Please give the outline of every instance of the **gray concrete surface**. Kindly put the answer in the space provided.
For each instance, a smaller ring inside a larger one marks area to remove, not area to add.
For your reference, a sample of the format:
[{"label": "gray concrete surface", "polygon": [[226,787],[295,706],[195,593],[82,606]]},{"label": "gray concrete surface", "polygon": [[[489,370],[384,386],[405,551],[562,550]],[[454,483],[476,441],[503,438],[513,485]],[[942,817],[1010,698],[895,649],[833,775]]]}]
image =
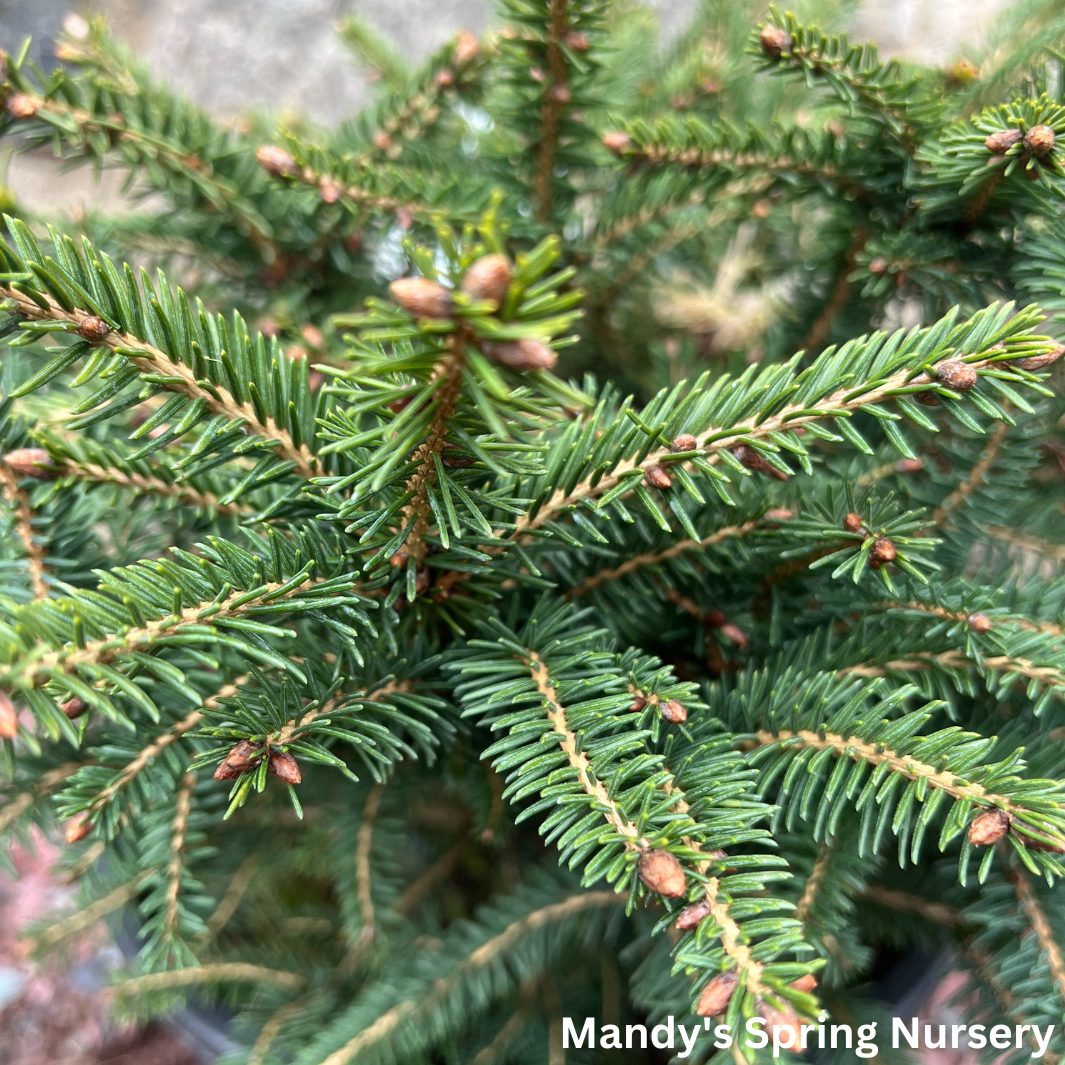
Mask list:
[{"label": "gray concrete surface", "polygon": [[[370,89],[333,32],[338,19],[347,12],[358,12],[390,36],[404,53],[416,60],[426,55],[461,28],[482,31],[491,21],[492,0],[0,0],[0,47],[14,49],[28,33],[35,37],[34,55],[47,63],[53,40],[69,12],[106,14],[114,30],[165,80],[224,118],[251,107],[277,112],[298,112],[332,126],[370,99]],[[940,61],[977,36],[1007,0],[863,0],[853,28],[855,35],[878,42],[887,54],[903,54],[927,61]],[[42,212],[103,204],[116,208],[118,180],[105,174],[98,187],[87,171],[60,176],[47,154],[10,159],[7,182],[26,205]],[[657,11],[666,37],[682,28],[698,0],[647,0]],[[6,153],[0,146],[0,185]]]}]

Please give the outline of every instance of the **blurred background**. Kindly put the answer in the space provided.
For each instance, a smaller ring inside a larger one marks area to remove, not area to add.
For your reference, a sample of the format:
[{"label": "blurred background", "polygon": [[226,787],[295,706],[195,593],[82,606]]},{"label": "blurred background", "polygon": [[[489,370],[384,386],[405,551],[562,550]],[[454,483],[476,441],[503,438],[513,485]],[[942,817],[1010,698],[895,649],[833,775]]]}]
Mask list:
[{"label": "blurred background", "polygon": [[[479,33],[492,24],[492,0],[91,0],[0,0],[0,48],[15,50],[28,35],[34,37],[34,54],[41,63],[50,62],[53,41],[68,14],[104,13],[116,33],[163,78],[217,115],[230,118],[249,108],[299,113],[325,125],[334,125],[370,98],[372,91],[333,32],[339,17],[356,11],[393,39],[401,52],[416,60],[426,56],[461,28]],[[978,38],[1007,0],[866,0],[855,4],[848,32],[878,44],[884,53],[936,64],[952,57]],[[20,156],[11,161],[7,180],[27,207],[48,210],[113,203],[118,191],[117,178],[94,187],[87,170],[57,181],[56,167],[47,156]],[[646,0],[657,13],[665,40],[681,29],[699,0]],[[6,164],[6,152],[0,152],[0,166]]]},{"label": "blurred background", "polygon": [[[43,66],[52,64],[52,42],[68,17],[103,13],[119,36],[164,80],[224,120],[254,108],[283,118],[297,113],[330,127],[370,100],[373,90],[333,31],[345,13],[357,12],[392,39],[414,64],[462,28],[478,33],[492,26],[491,0],[93,0],[0,0],[0,49],[16,50],[28,35],[34,38],[33,54]],[[191,1013],[166,1025],[124,1026],[109,1020],[105,992],[108,971],[121,957],[101,928],[89,929],[64,964],[34,965],[18,930],[63,903],[72,889],[52,874],[52,845],[42,839],[35,853],[16,852],[17,881],[0,875],[0,1065],[198,1065],[230,1050],[222,1019]],[[854,4],[846,28],[854,37],[876,42],[884,54],[945,65],[978,41],[1008,0],[867,0]],[[0,144],[0,186],[11,185],[19,201],[33,211],[66,213],[94,207],[124,210],[120,177],[107,172],[97,184],[87,168],[63,175],[49,152],[18,154],[13,143]],[[922,986],[910,989],[927,1019],[948,1020],[949,978],[925,972]],[[665,41],[681,29],[700,0],[644,0],[656,12]],[[924,1065],[959,1065],[944,1051]]]}]

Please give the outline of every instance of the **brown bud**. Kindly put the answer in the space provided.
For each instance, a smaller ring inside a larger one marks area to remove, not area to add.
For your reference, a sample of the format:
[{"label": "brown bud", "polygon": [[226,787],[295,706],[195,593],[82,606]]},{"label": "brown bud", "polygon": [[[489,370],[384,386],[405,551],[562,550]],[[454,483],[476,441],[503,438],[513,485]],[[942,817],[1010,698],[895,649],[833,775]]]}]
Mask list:
[{"label": "brown bud", "polygon": [[457,67],[461,67],[466,65],[476,58],[479,52],[479,47],[476,37],[470,32],[463,30],[457,36],[453,52],[453,59]]},{"label": "brown bud", "polygon": [[409,560],[409,553],[404,550],[400,550],[390,557],[390,566],[393,568],[401,568],[406,566]]},{"label": "brown bud", "polygon": [[331,178],[327,177],[322,177],[319,183],[320,196],[323,202],[330,205],[338,202],[341,197],[343,190],[341,185]]},{"label": "brown bud", "polygon": [[517,372],[532,372],[552,369],[557,364],[557,356],[547,343],[530,338],[515,341],[485,342],[482,346],[483,353],[492,360]]},{"label": "brown bud", "polygon": [[256,150],[256,158],[260,165],[272,176],[290,178],[299,176],[301,171],[299,166],[290,154],[278,147],[270,145],[263,145]]},{"label": "brown bud", "polygon": [[641,693],[634,694],[634,700],[630,707],[630,712],[640,712],[647,706],[648,702],[647,698]]},{"label": "brown bud", "polygon": [[894,560],[896,556],[896,547],[889,538],[881,537],[876,539],[870,551],[869,557],[871,565],[875,563],[875,568]]},{"label": "brown bud", "polygon": [[976,633],[981,634],[988,632],[993,626],[992,620],[986,615],[982,613],[977,613],[969,616],[967,620],[970,628]]},{"label": "brown bud", "polygon": [[888,264],[886,260],[882,258],[874,258],[868,265],[869,272],[877,276],[882,276],[888,272]]},{"label": "brown bud", "polygon": [[977,371],[971,366],[956,360],[948,360],[935,367],[935,376],[940,382],[953,391],[960,392],[970,391],[976,384],[978,379]]},{"label": "brown bud", "polygon": [[738,977],[735,973],[730,971],[718,975],[705,987],[699,998],[696,1009],[697,1016],[721,1016],[726,1010],[738,983]]},{"label": "brown bud", "polygon": [[857,513],[851,512],[846,515],[844,519],[843,526],[845,530],[851,533],[861,533],[863,526],[862,518]]},{"label": "brown bud", "polygon": [[704,615],[703,620],[708,627],[715,628],[722,626],[727,622],[727,615],[720,608],[712,608]]},{"label": "brown bud", "polygon": [[920,472],[924,467],[923,460],[916,458],[904,458],[895,463],[895,470],[899,473],[906,474]]},{"label": "brown bud", "polygon": [[446,318],[451,311],[453,304],[451,295],[447,288],[433,281],[418,276],[396,280],[390,284],[389,290],[394,300],[406,311],[417,318]]},{"label": "brown bud", "polygon": [[441,456],[441,460],[444,465],[450,468],[467,468],[476,465],[477,460],[471,456],[466,455],[458,445],[452,444],[445,444]]},{"label": "brown bud", "polygon": [[1025,133],[1023,140],[1025,149],[1033,155],[1039,157],[1047,155],[1055,146],[1055,134],[1053,129],[1049,126],[1041,124],[1033,127]]},{"label": "brown bud", "polygon": [[995,155],[1004,155],[1007,151],[1021,140],[1023,135],[1019,130],[1011,129],[998,131],[985,138],[985,147]]},{"label": "brown bud", "polygon": [[697,449],[698,445],[696,438],[692,435],[687,433],[682,433],[675,437],[670,444],[670,451],[674,453],[680,453],[693,451]]},{"label": "brown bud", "polygon": [[701,900],[684,908],[675,921],[675,928],[680,931],[692,930],[697,927],[710,912],[710,903],[705,900]]},{"label": "brown bud", "polygon": [[75,719],[82,715],[87,709],[87,704],[80,698],[75,696],[60,704],[59,709],[70,719]]},{"label": "brown bud", "polygon": [[816,978],[813,974],[807,974],[790,983],[790,987],[802,992],[811,992],[818,986],[818,982]]},{"label": "brown bud", "polygon": [[465,275],[461,284],[461,290],[475,300],[493,300],[497,306],[502,304],[507,294],[512,274],[510,263],[503,254],[488,254],[472,263]]},{"label": "brown bud", "polygon": [[18,728],[18,719],[17,712],[11,699],[6,693],[0,691],[0,739],[12,740],[16,737]]},{"label": "brown bud", "polygon": [[650,890],[667,897],[682,897],[687,887],[684,871],[679,862],[668,850],[647,848],[640,853],[637,864],[638,876]]},{"label": "brown bud", "polygon": [[446,88],[452,86],[455,80],[454,73],[450,70],[445,68],[438,71],[434,77],[434,81],[437,86],[441,88]]},{"label": "brown bud", "polygon": [[39,448],[24,448],[14,450],[2,456],[2,460],[18,477],[28,477],[40,480],[47,480],[56,477],[60,471],[57,465],[46,450]]},{"label": "brown bud", "polygon": [[748,645],[748,639],[744,631],[734,624],[730,622],[726,622],[718,627],[722,635],[738,648],[743,649]]},{"label": "brown bud", "polygon": [[626,133],[619,131],[612,131],[605,134],[602,138],[602,142],[607,149],[616,155],[622,155],[632,148],[632,142],[630,137]]},{"label": "brown bud", "polygon": [[101,318],[94,316],[89,316],[82,320],[77,331],[81,337],[93,344],[99,344],[104,341],[111,331],[110,326]]},{"label": "brown bud", "polygon": [[766,511],[764,516],[765,520],[773,522],[787,521],[794,517],[794,513],[790,509],[782,508],[773,508]]},{"label": "brown bud", "polygon": [[298,764],[293,756],[287,752],[271,751],[269,755],[268,771],[283,782],[290,785],[297,785],[301,783],[302,776]]},{"label": "brown bud", "polygon": [[574,51],[581,52],[587,52],[590,46],[588,39],[584,34],[577,31],[568,31],[563,38],[563,43],[568,47]]},{"label": "brown bud", "polygon": [[791,50],[793,43],[791,35],[785,30],[774,25],[770,24],[763,28],[759,36],[762,51],[767,57],[778,59],[786,52]]},{"label": "brown bud", "polygon": [[551,99],[560,104],[568,104],[572,98],[572,93],[567,85],[559,83],[552,85],[548,92]]},{"label": "brown bud", "polygon": [[1031,356],[1014,361],[1013,365],[1025,371],[1033,372],[1044,368],[1059,360],[1065,351],[1065,346],[1059,345],[1050,351],[1037,355]]},{"label": "brown bud", "polygon": [[912,397],[915,401],[923,405],[931,407],[937,407],[941,405],[940,397],[933,391],[923,391],[912,394]]},{"label": "brown bud", "polygon": [[746,444],[742,444],[730,450],[732,454],[745,468],[766,474],[778,480],[784,481],[788,479],[786,475],[771,465],[758,451]]},{"label": "brown bud", "polygon": [[29,119],[35,116],[40,101],[36,97],[21,93],[15,93],[6,100],[5,106],[9,115],[16,119]]},{"label": "brown bud", "polygon": [[1004,838],[1009,830],[1011,821],[1009,815],[1003,810],[999,808],[990,808],[979,813],[970,823],[968,833],[969,841],[975,846],[984,847],[989,846]]},{"label": "brown bud", "polygon": [[1065,840],[1049,838],[1045,837],[1041,839],[1034,839],[1025,834],[1017,833],[1016,836],[1024,845],[1027,849],[1045,852],[1061,854],[1065,852]]},{"label": "brown bud", "polygon": [[381,151],[386,151],[392,147],[392,139],[386,132],[379,130],[374,134],[373,139],[374,146]]},{"label": "brown bud", "polygon": [[671,699],[666,702],[659,704],[659,711],[662,718],[669,723],[682,723],[686,721],[688,716],[686,708],[677,700]]},{"label": "brown bud", "polygon": [[670,488],[672,484],[672,479],[668,472],[660,465],[652,465],[647,467],[644,473],[644,481],[648,486],[656,489],[663,490]]},{"label": "brown bud", "polygon": [[407,395],[401,396],[387,404],[387,409],[396,414],[400,413],[410,404],[414,397],[412,393]]},{"label": "brown bud", "polygon": [[252,769],[262,755],[262,749],[260,745],[243,739],[233,746],[221,764],[217,768],[214,774],[214,779],[223,780],[236,778],[246,771]]},{"label": "brown bud", "polygon": [[65,839],[68,844],[74,844],[86,838],[91,832],[93,827],[86,814],[80,814],[69,820],[65,829]]}]

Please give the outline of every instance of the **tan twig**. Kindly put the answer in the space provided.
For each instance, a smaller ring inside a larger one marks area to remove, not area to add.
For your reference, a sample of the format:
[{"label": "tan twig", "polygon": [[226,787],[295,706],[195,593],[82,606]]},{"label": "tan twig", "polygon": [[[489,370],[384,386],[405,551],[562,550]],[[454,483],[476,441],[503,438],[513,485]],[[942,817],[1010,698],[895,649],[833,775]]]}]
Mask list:
[{"label": "tan twig", "polygon": [[[961,623],[969,623],[969,617],[966,613],[951,611],[941,607],[910,601],[906,602],[886,601],[875,605],[880,608],[912,611],[931,615]],[[1024,630],[1045,632],[1052,635],[1065,636],[1065,630],[1059,625],[1049,622],[1035,621],[1019,616],[1011,616],[990,619],[993,625],[1011,625]]]},{"label": "tan twig", "polygon": [[811,325],[804,339],[802,349],[808,353],[820,349],[838,315],[846,305],[852,287],[850,276],[854,269],[857,256],[865,244],[868,234],[864,226],[858,226],[855,230],[851,243],[846,251],[833,285],[831,292],[821,311]]},{"label": "tan twig", "polygon": [[[198,187],[210,182],[215,195],[206,197],[214,209],[222,202],[252,244],[267,262],[273,261],[280,253],[269,232],[254,216],[242,210],[239,205],[240,191],[228,182],[217,178],[198,156],[189,154],[180,148],[164,143],[159,137],[146,135],[118,120],[99,117],[86,110],[71,107],[54,98],[46,100],[38,96],[29,95],[34,115],[48,114],[74,122],[85,137],[90,134],[104,132],[114,144],[125,143],[137,146],[156,164],[184,177],[191,178]],[[136,92],[138,87],[130,85],[130,92]]]},{"label": "tan twig", "polygon": [[1042,952],[1046,956],[1049,969],[1062,998],[1065,999],[1065,961],[1060,947],[1044,911],[1026,874],[1019,868],[1011,871],[1010,875],[1015,885],[1017,897],[1030,922]]},{"label": "tan twig", "polygon": [[[120,792],[164,750],[197,726],[204,717],[203,710],[194,710],[141,750],[135,758],[126,765],[112,783],[104,788],[96,797],[88,811],[90,815],[101,808]],[[214,709],[222,699],[235,695],[240,687],[250,679],[250,674],[244,674],[233,682],[225,685],[203,702],[204,709]]]},{"label": "tan twig", "polygon": [[[325,703],[304,713],[300,718],[290,719],[280,730],[269,737],[270,746],[283,747],[299,738],[300,732],[316,720],[332,712],[344,697],[339,692]],[[409,691],[410,681],[397,681],[393,679],[371,692],[362,696],[366,701],[373,702],[388,694]]]},{"label": "tan twig", "polygon": [[297,989],[305,983],[304,977],[296,973],[272,969],[248,963],[230,962],[209,964],[201,967],[193,967],[173,971],[153,973],[125,980],[109,989],[112,994],[118,996],[212,983],[260,983],[286,990]]},{"label": "tan twig", "polygon": [[59,468],[59,476],[72,476],[81,480],[113,485],[141,493],[174,499],[188,506],[210,509],[221,515],[237,515],[251,512],[254,508],[238,503],[221,504],[213,493],[199,491],[189,485],[166,482],[162,479],[79,461],[69,458],[53,459]]},{"label": "tan twig", "polygon": [[943,903],[930,901],[919,896],[874,884],[870,884],[862,891],[862,896],[870,901],[898,911],[915,913],[933,922],[950,926],[958,924],[960,917],[960,909]]},{"label": "tan twig", "polygon": [[440,884],[445,881],[458,864],[466,849],[467,843],[466,839],[459,839],[435,861],[416,879],[406,888],[393,907],[396,912],[406,916],[414,907]]},{"label": "tan twig", "polygon": [[454,414],[462,385],[462,375],[465,359],[460,350],[455,350],[443,359],[434,370],[432,379],[440,381],[435,397],[436,409],[425,440],[413,454],[412,461],[416,463],[416,469],[405,485],[405,493],[413,493],[413,498],[403,507],[404,529],[410,529],[402,549],[419,563],[426,556],[428,545],[424,538],[428,530],[431,511],[426,488],[436,481],[435,455],[442,451],[448,430],[448,421]]},{"label": "tan twig", "polygon": [[826,844],[822,844],[820,850],[796,907],[796,919],[805,924],[815,903],[822,879],[826,871],[830,858],[830,847]]},{"label": "tan twig", "polygon": [[754,734],[759,746],[777,743],[790,747],[797,744],[816,750],[832,749],[838,755],[866,762],[873,766],[887,764],[891,770],[911,780],[923,780],[928,786],[944,792],[957,800],[988,799],[1009,814],[1024,813],[1005,796],[990,793],[979,783],[969,782],[947,770],[938,770],[907,755],[900,755],[883,745],[865,742],[856,738],[827,732],[822,733],[810,730],[780,730],[776,732],[760,729]]},{"label": "tan twig", "polygon": [[1065,545],[1049,542],[1014,529],[989,525],[986,529],[987,534],[995,539],[1009,543],[1034,552],[1045,558],[1060,562],[1065,562]]},{"label": "tan twig", "polygon": [[257,871],[261,859],[259,855],[253,854],[244,860],[234,874],[227,888],[208,921],[206,931],[202,938],[209,940],[218,935],[236,912]]},{"label": "tan twig", "polygon": [[120,908],[136,896],[140,889],[141,884],[155,869],[141,871],[137,877],[112,891],[105,896],[69,917],[51,924],[35,939],[38,946],[44,948],[51,947],[68,937],[82,932],[92,927],[98,920]]},{"label": "tan twig", "polygon": [[194,774],[186,773],[182,778],[176,798],[175,813],[172,824],[169,858],[166,872],[167,884],[166,900],[167,906],[163,925],[165,932],[172,935],[177,931],[179,919],[179,896],[180,892],[182,863],[191,805],[192,792],[196,782]]},{"label": "tan twig", "polygon": [[[760,421],[756,415],[737,424],[702,448],[702,455],[715,459],[718,452],[735,446],[744,438],[762,438],[774,433],[790,431],[798,427],[886,401],[888,393],[908,385],[933,384],[933,379],[924,373],[914,375],[911,369],[903,369],[892,375],[876,387],[857,394],[853,386],[840,389],[818,402],[813,410],[806,404],[789,404],[771,416]],[[534,516],[525,515],[518,520],[508,539],[512,541],[519,540],[540,528],[562,511],[605,494],[635,472],[669,460],[671,453],[667,447],[652,450],[640,463],[630,459],[620,462],[611,473],[604,475],[597,481],[593,478],[580,482],[569,491],[558,489]],[[991,364],[991,358],[967,363],[975,369]],[[699,435],[709,435],[724,431],[710,427]]]},{"label": "tan twig", "polygon": [[506,1051],[525,1026],[527,1019],[527,1012],[523,1007],[519,1007],[497,1033],[489,1044],[482,1048],[472,1060],[469,1065],[493,1065]]},{"label": "tan twig", "polygon": [[571,767],[576,771],[579,782],[587,795],[593,798],[602,811],[605,818],[622,838],[628,850],[642,850],[648,846],[648,841],[642,837],[636,825],[629,821],[603,784],[597,779],[586,754],[578,750],[577,737],[568,727],[565,708],[559,704],[557,691],[552,681],[547,666],[535,652],[528,652],[527,664],[544,701],[547,716]]},{"label": "tan twig", "polygon": [[0,835],[40,798],[49,794],[64,781],[79,769],[80,765],[76,763],[68,763],[44,774],[33,788],[18,795],[0,808]]},{"label": "tan twig", "polygon": [[1010,427],[1007,423],[1001,423],[988,440],[979,460],[974,464],[967,478],[958,485],[936,509],[932,514],[931,521],[933,525],[939,525],[949,518],[983,482],[997,458]]},{"label": "tan twig", "polygon": [[609,568],[595,572],[567,591],[567,597],[577,597],[608,581],[616,580],[642,567],[657,565],[690,551],[703,549],[731,537],[742,537],[757,527],[760,522],[756,519],[738,525],[726,526],[700,540],[683,539],[660,551],[643,553],[632,557],[617,567]]},{"label": "tan twig", "polygon": [[[243,422],[249,432],[275,444],[274,449],[280,457],[295,464],[295,469],[301,477],[309,478],[315,475],[315,459],[306,444],[296,447],[288,431],[277,426],[271,416],[261,423],[251,402],[239,403],[229,391],[221,385],[211,384],[209,388],[199,382],[191,366],[172,360],[165,352],[130,334],[113,329],[101,343],[113,350],[120,348],[130,364],[141,372],[162,375],[169,379],[164,388],[203,402],[210,413]],[[45,308],[15,288],[0,283],[0,298],[13,299],[18,305],[14,310],[31,321],[70,322],[77,326],[92,314],[79,308],[67,313],[51,296],[41,295]]]},{"label": "tan twig", "polygon": [[149,621],[142,627],[132,628],[121,634],[111,634],[101,639],[86,642],[85,646],[68,645],[59,650],[27,655],[19,664],[0,668],[0,682],[9,682],[14,678],[39,686],[49,680],[55,672],[73,673],[82,664],[109,664],[121,655],[149,649],[155,641],[193,625],[209,625],[214,621],[240,617],[264,601],[279,602],[301,595],[307,588],[326,579],[307,576],[298,584],[272,599],[266,598],[289,582],[269,582],[261,586],[261,592],[250,600],[246,591],[235,591],[221,601],[213,600],[199,603],[185,609],[179,614]]},{"label": "tan twig", "polygon": [[1055,667],[1039,666],[1025,658],[1006,656],[988,656],[977,661],[970,659],[957,649],[936,654],[917,653],[906,659],[893,660],[882,664],[865,663],[842,668],[839,673],[868,677],[888,676],[891,672],[909,672],[928,669],[935,667],[960,669],[969,668],[978,668],[1025,677],[1059,688],[1065,687],[1065,673]]},{"label": "tan twig", "polygon": [[569,98],[567,63],[561,45],[568,28],[569,12],[568,0],[548,0],[548,18],[546,44],[546,63],[548,76],[541,103],[536,165],[533,180],[533,192],[538,220],[545,223],[550,219],[552,207],[552,189],[555,173],[561,117]]},{"label": "tan twig", "polygon": [[358,835],[355,857],[356,889],[363,925],[359,937],[360,942],[364,941],[368,944],[373,939],[375,932],[375,914],[371,886],[371,853],[374,829],[384,788],[383,784],[375,784],[370,790],[364,807]]},{"label": "tan twig", "polygon": [[33,529],[33,513],[28,496],[19,486],[18,477],[6,462],[0,461],[0,491],[12,510],[16,532],[23,545],[32,588],[35,600],[47,597],[48,589],[45,579],[44,551],[40,543],[35,540]]},{"label": "tan twig", "polygon": [[256,1039],[252,1047],[247,1060],[247,1065],[260,1065],[286,1022],[299,1012],[303,1005],[303,1000],[296,1000],[283,1005],[275,1011],[267,1020]]},{"label": "tan twig", "polygon": [[488,966],[526,934],[588,908],[605,906],[624,905],[625,897],[610,891],[599,891],[575,895],[561,902],[546,906],[512,922],[503,931],[474,950],[447,978],[437,981],[432,992],[418,1000],[407,1000],[394,1006],[357,1034],[343,1046],[323,1060],[319,1065],[345,1065],[368,1047],[391,1035],[401,1023],[410,1018],[420,1010],[424,1012],[437,1006],[458,982],[470,972]]}]

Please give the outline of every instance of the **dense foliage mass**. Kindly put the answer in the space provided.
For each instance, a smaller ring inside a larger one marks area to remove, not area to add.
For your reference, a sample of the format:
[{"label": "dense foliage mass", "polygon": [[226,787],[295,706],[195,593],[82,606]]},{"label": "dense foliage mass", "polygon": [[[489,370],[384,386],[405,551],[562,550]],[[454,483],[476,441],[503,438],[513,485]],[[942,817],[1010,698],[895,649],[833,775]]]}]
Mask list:
[{"label": "dense foliage mass", "polygon": [[[41,950],[55,949],[101,916],[137,929],[139,950],[115,976],[117,1006],[140,1014],[172,1010],[190,995],[224,998],[250,1063],[560,1062],[563,1015],[622,1025],[721,1017],[884,1019],[868,985],[901,950],[952,948],[969,979],[963,1012],[1056,1027],[1050,1054],[1062,1054],[1065,843],[1065,408],[1055,383],[1065,309],[1065,100],[1060,3],[1016,4],[986,50],[943,70],[905,66],[812,27],[840,20],[832,3],[788,16],[735,0],[705,0],[688,32],[659,51],[647,12],[608,0],[499,0],[503,28],[479,40],[462,33],[417,71],[358,19],[340,29],[381,90],[374,106],[334,131],[217,122],[156,84],[97,24],[71,23],[51,73],[8,55],[0,75],[0,132],[73,161],[125,171],[142,210],[46,223],[11,198],[0,255],[2,557],[0,561],[0,828],[8,844],[40,827],[66,836],[65,877],[80,884],[81,909],[36,930]],[[569,1049],[567,1061],[607,1061],[602,1051]],[[664,1060],[652,1047],[609,1060]],[[706,1037],[689,1060],[718,1053]]]}]

